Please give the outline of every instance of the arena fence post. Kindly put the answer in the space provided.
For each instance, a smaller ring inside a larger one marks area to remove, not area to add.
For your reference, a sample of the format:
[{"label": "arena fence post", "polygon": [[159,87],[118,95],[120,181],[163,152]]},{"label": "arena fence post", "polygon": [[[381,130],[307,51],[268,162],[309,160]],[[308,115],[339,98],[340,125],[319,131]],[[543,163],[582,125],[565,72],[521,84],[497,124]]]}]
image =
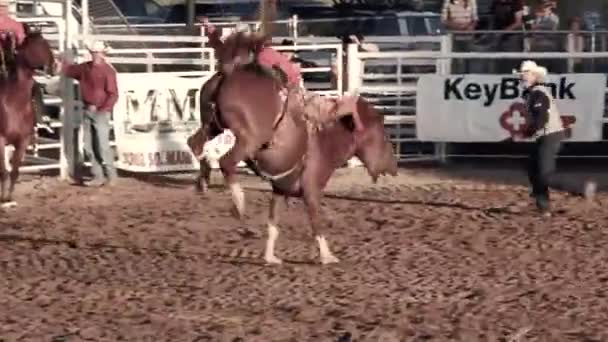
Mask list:
[{"label": "arena fence post", "polygon": [[[441,57],[437,61],[437,73],[441,75],[451,75],[451,70],[452,58],[449,56],[452,51],[452,41],[453,35],[449,33],[441,37],[440,50]],[[444,142],[434,142],[435,152],[435,156],[439,163],[443,165],[447,164],[448,143]],[[417,116],[421,113],[416,113]]]},{"label": "arena fence post", "polygon": [[[73,144],[73,118],[74,108],[73,81],[66,77],[62,76],[63,96],[63,104],[64,102],[62,117],[62,131],[60,137],[60,159],[59,164],[61,180],[67,180],[70,175],[70,171],[75,172],[75,166],[70,170],[70,165],[75,162],[73,150],[75,150]],[[72,51],[72,35],[69,33],[72,32],[70,17],[71,17],[72,0],[66,0],[63,9],[64,31],[59,33],[64,35],[63,46],[59,46],[63,51],[63,56],[64,60],[70,62],[73,60]],[[71,163],[66,153],[70,153]]]}]

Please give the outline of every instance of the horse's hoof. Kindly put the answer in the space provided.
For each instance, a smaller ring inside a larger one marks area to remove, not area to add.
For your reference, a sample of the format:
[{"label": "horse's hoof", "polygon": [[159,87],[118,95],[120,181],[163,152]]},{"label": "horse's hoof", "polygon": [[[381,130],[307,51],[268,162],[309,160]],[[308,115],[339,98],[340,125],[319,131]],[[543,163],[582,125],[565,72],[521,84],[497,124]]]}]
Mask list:
[{"label": "horse's hoof", "polygon": [[13,201],[8,201],[0,204],[0,207],[3,209],[8,209],[12,208],[17,207],[17,202]]},{"label": "horse's hoof", "polygon": [[208,185],[203,182],[197,182],[195,185],[195,190],[197,193],[201,193],[204,194],[208,192]]},{"label": "horse's hoof", "polygon": [[321,257],[321,263],[324,265],[332,264],[334,263],[338,263],[340,260],[334,256],[333,255],[329,255],[327,256]]},{"label": "horse's hoof", "polygon": [[265,256],[264,260],[265,260],[267,264],[271,265],[275,265],[282,264],[282,260],[278,258],[275,256]]},{"label": "horse's hoof", "polygon": [[234,206],[233,206],[231,210],[231,215],[232,213],[233,217],[240,220],[243,219],[244,215],[244,212],[240,211],[236,205]]}]

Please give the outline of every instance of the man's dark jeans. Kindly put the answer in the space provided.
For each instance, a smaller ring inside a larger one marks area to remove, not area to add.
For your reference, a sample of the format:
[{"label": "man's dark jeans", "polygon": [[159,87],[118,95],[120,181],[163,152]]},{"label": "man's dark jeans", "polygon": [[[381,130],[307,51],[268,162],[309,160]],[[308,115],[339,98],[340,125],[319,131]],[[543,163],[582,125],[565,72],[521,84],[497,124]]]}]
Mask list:
[{"label": "man's dark jeans", "polygon": [[584,195],[586,181],[575,179],[557,179],[556,174],[556,161],[558,153],[561,148],[561,143],[565,136],[565,132],[561,131],[539,137],[536,141],[529,156],[528,169],[528,176],[532,189],[531,195],[535,198],[538,209],[543,210],[548,210],[550,201],[549,194],[549,187],[554,189],[561,190],[577,195]]}]

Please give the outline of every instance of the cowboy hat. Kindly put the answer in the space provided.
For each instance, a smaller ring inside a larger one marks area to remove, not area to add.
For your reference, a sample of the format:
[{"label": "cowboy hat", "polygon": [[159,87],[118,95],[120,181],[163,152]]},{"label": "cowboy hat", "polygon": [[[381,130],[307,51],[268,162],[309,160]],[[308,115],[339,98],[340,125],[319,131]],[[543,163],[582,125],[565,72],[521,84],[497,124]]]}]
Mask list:
[{"label": "cowboy hat", "polygon": [[514,69],[512,74],[520,75],[524,73],[525,72],[530,72],[542,78],[546,77],[548,73],[547,69],[544,67],[539,65],[535,62],[531,60],[527,60],[522,62],[521,66],[519,71]]},{"label": "cowboy hat", "polygon": [[91,52],[95,53],[96,52],[100,52],[104,53],[109,51],[111,49],[102,41],[99,40],[95,41],[85,42],[85,47]]}]

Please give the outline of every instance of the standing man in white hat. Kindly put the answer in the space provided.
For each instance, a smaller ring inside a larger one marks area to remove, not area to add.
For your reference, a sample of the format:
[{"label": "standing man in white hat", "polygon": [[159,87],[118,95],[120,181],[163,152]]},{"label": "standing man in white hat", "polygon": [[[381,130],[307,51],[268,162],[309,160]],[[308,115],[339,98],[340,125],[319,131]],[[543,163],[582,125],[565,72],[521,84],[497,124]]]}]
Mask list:
[{"label": "standing man in white hat", "polygon": [[550,91],[544,84],[547,74],[547,69],[528,59],[522,63],[519,71],[513,71],[519,75],[527,90],[527,95],[525,96],[526,106],[531,121],[528,125],[528,129],[525,136],[537,138],[531,152],[528,167],[528,176],[532,188],[531,195],[536,201],[537,208],[544,214],[550,214],[550,208],[549,187],[563,190],[574,194],[581,195],[589,199],[594,196],[596,189],[596,184],[591,182],[565,181],[558,182],[555,176],[557,154],[561,147],[561,141],[566,138],[565,131],[558,108]]},{"label": "standing man in white hat", "polygon": [[63,64],[62,71],[66,76],[79,80],[80,84],[81,94],[85,107],[83,122],[83,126],[85,145],[84,151],[92,164],[93,180],[87,185],[96,186],[109,185],[116,179],[116,173],[114,165],[114,153],[110,146],[109,136],[111,127],[110,121],[113,108],[118,98],[118,90],[115,69],[104,59],[108,48],[103,41],[94,41],[86,45],[92,57],[92,61],[74,65]]}]

